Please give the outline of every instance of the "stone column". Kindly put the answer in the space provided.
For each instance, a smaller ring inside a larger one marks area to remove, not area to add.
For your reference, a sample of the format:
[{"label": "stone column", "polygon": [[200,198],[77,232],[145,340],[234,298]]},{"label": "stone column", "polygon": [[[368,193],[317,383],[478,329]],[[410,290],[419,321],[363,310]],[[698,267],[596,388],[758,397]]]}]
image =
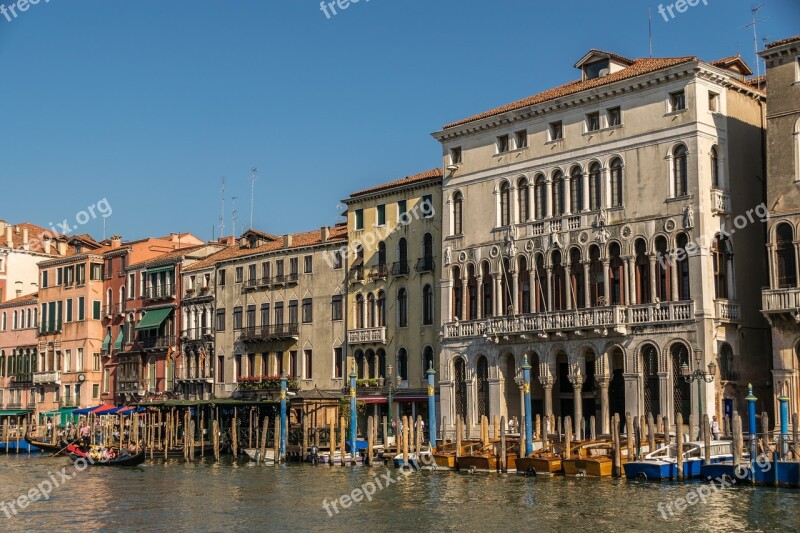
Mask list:
[{"label": "stone column", "polygon": [[552,182],[550,177],[546,177],[546,184],[545,188],[546,192],[546,201],[545,218],[549,218],[553,216],[552,186]]},{"label": "stone column", "polygon": [[673,252],[670,258],[671,264],[670,262],[671,290],[671,301],[678,301],[679,297],[678,282],[678,263]]},{"label": "stone column", "polygon": [[795,279],[800,281],[800,250],[798,246],[798,241],[794,241],[795,263]]},{"label": "stone column", "polygon": [[773,289],[778,287],[776,282],[777,276],[776,269],[777,271],[776,264],[777,264],[774,255],[774,249],[771,244],[767,244],[768,269],[769,271],[770,288]]},{"label": "stone column", "polygon": [[[553,381],[549,378],[540,378],[541,383],[544,391],[544,416],[553,416]],[[556,429],[552,426],[551,431],[553,431]]]},{"label": "stone column", "polygon": [[603,271],[604,289],[603,294],[605,301],[605,305],[611,305],[611,300],[610,293],[611,295],[610,284],[610,278],[609,274],[610,272],[610,260],[606,259],[602,261],[603,267]]},{"label": "stone column", "polygon": [[494,316],[503,316],[506,312],[501,308],[503,307],[502,302],[503,295],[502,294],[502,287],[501,274],[497,273],[493,273],[492,276],[493,277],[494,291],[493,300]]},{"label": "stone column", "polygon": [[553,293],[552,266],[546,267],[547,275],[547,285],[548,289],[547,300],[547,307],[546,311],[549,311],[553,309]]},{"label": "stone column", "polygon": [[563,180],[564,185],[564,189],[565,215],[569,215],[573,213],[571,213],[571,180],[568,175],[564,175]]},{"label": "stone column", "polygon": [[582,375],[578,374],[579,375],[571,375],[569,378],[573,387],[574,395],[574,433],[577,440],[583,437],[583,426],[581,426],[581,418],[583,417],[582,406],[582,385],[584,380]]},{"label": "stone column", "polygon": [[484,319],[483,310],[483,301],[484,297],[483,290],[483,276],[476,276],[477,286],[477,318]]},{"label": "stone column", "polygon": [[564,264],[563,268],[564,272],[566,305],[566,310],[572,310],[573,294],[570,272],[570,268],[569,264]]},{"label": "stone column", "polygon": [[585,171],[582,176],[583,180],[583,191],[582,198],[583,202],[582,211],[588,211],[590,206],[589,197],[590,196],[589,191],[589,175],[588,171]]},{"label": "stone column", "polygon": [[600,391],[600,405],[601,409],[600,434],[610,434],[610,415],[609,394],[610,376],[596,376],[595,378],[598,384]]},{"label": "stone column", "polygon": [[[441,291],[442,297],[441,305],[442,321],[446,323],[453,321],[454,316],[453,313],[453,280],[449,279],[444,279],[442,282],[442,287]],[[385,307],[386,302],[384,304]]]},{"label": "stone column", "polygon": [[623,263],[623,275],[624,285],[621,296],[621,304],[626,304],[631,305],[634,301],[638,301],[635,289],[635,269],[631,268],[632,258],[629,256],[624,258]]},{"label": "stone column", "polygon": [[514,270],[511,271],[512,281],[512,302],[513,314],[515,315],[519,313],[519,296],[520,298],[518,282],[519,273]]},{"label": "stone column", "polygon": [[602,190],[602,204],[607,208],[611,208],[611,192],[610,171],[608,167],[603,167],[602,172],[602,181],[603,185]]},{"label": "stone column", "polygon": [[585,302],[585,306],[587,309],[592,307],[592,303],[590,295],[590,260],[586,260],[582,262],[584,270],[584,282]]},{"label": "stone column", "polygon": [[657,270],[657,263],[656,258],[654,254],[649,254],[650,278],[650,288],[651,298],[649,303],[654,302],[657,294],[656,288]]}]

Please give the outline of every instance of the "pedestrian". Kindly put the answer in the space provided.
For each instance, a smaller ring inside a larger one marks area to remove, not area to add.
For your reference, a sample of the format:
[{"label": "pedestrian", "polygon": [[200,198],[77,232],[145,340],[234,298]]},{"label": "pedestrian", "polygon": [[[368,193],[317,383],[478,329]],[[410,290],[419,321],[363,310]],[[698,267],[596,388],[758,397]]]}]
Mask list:
[{"label": "pedestrian", "polygon": [[46,427],[46,435],[48,439],[52,437],[52,431],[53,427],[52,423],[52,419],[48,418],[47,420]]},{"label": "pedestrian", "polygon": [[714,440],[719,440],[720,428],[717,416],[715,415],[714,415],[710,424],[711,433]]}]

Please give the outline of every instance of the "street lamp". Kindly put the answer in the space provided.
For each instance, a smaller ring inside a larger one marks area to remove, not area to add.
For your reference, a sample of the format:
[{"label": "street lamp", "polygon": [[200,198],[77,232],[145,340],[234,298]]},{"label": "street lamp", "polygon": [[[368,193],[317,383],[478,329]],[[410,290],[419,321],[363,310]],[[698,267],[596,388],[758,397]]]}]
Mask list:
[{"label": "street lamp", "polygon": [[393,421],[392,410],[392,405],[393,400],[392,396],[393,386],[393,366],[389,363],[387,370],[387,378],[389,391],[388,392],[388,403],[389,401],[388,410],[389,422],[387,430],[388,430],[388,436],[392,436],[392,425]]},{"label": "street lamp", "polygon": [[699,350],[696,350],[696,358],[695,369],[691,371],[686,361],[681,366],[681,373],[684,380],[688,383],[697,382],[698,392],[698,404],[699,408],[698,427],[702,424],[703,409],[702,398],[702,383],[713,383],[716,373],[716,365],[713,361],[708,364],[708,372],[702,370],[700,365],[701,359]]}]

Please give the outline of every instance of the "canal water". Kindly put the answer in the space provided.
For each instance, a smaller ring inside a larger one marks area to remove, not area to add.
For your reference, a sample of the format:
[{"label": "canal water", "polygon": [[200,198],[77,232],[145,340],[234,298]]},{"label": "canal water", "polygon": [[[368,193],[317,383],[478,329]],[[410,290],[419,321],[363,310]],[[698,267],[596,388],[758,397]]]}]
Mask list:
[{"label": "canal water", "polygon": [[[748,487],[726,488],[672,516],[665,506],[703,487],[698,483],[652,483],[602,479],[473,474],[445,472],[414,472],[404,476],[392,467],[346,468],[290,464],[277,467],[259,467],[247,462],[194,463],[154,461],[133,469],[91,468],[78,473],[68,459],[0,455],[0,501],[15,500],[43,482],[55,480],[60,484],[49,495],[49,499],[32,502],[24,509],[0,508],[0,531],[313,531],[355,531],[361,533],[389,531],[672,531],[797,531],[800,527],[800,491]],[[341,500],[337,501],[338,515],[329,503],[361,487],[376,494],[343,510]],[[386,475],[396,481],[379,490],[376,477],[382,486],[388,483]],[[64,480],[59,473],[63,467],[70,480]],[[331,516],[322,506],[327,501]]]}]

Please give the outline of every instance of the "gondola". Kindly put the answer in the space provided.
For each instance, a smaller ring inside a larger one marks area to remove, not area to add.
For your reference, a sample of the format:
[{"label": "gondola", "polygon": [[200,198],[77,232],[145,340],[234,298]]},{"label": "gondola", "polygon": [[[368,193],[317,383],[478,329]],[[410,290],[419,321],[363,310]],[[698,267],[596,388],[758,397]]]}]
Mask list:
[{"label": "gondola", "polygon": [[66,443],[60,443],[56,444],[45,442],[38,441],[31,439],[27,433],[23,439],[31,446],[36,448],[41,451],[50,453],[55,454],[63,451],[67,445]]},{"label": "gondola", "polygon": [[145,460],[145,452],[143,451],[137,454],[118,456],[113,459],[105,461],[91,461],[87,456],[83,456],[72,453],[69,454],[70,459],[74,462],[80,460],[84,460],[88,466],[101,466],[108,467],[112,466],[123,467],[128,467],[141,465]]}]

